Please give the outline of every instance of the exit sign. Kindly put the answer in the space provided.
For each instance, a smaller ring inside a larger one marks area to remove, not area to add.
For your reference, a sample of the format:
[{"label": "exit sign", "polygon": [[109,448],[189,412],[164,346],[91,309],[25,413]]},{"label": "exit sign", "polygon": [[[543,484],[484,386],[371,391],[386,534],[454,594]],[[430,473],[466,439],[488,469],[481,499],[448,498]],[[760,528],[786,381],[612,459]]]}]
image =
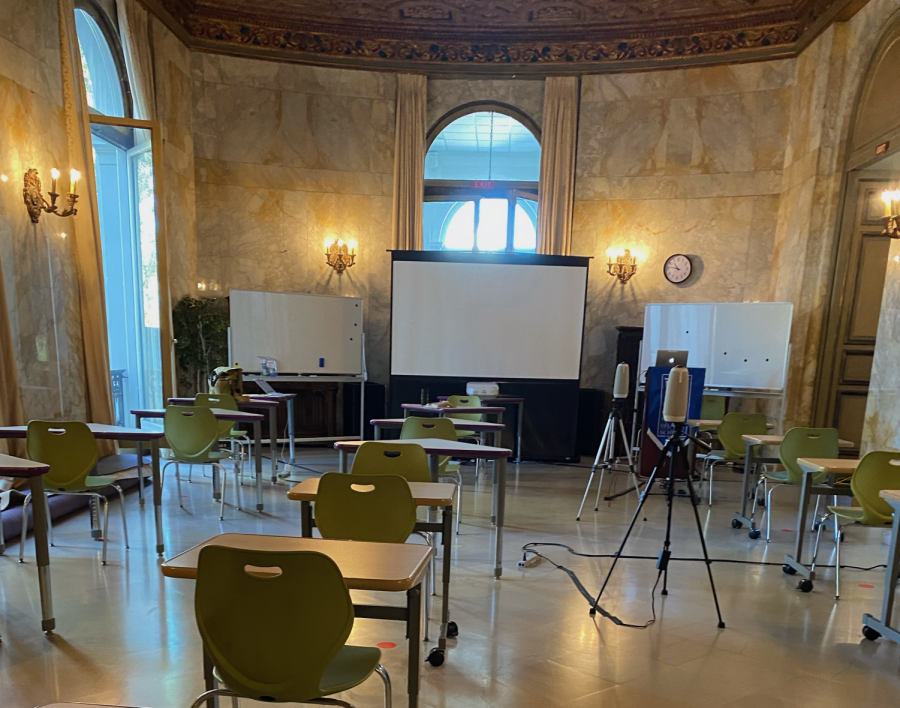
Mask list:
[{"label": "exit sign", "polygon": [[875,155],[880,155],[886,153],[889,148],[890,143],[887,141],[878,145],[875,150]]},{"label": "exit sign", "polygon": [[491,189],[495,187],[495,180],[476,180],[472,182],[472,187],[478,189]]}]

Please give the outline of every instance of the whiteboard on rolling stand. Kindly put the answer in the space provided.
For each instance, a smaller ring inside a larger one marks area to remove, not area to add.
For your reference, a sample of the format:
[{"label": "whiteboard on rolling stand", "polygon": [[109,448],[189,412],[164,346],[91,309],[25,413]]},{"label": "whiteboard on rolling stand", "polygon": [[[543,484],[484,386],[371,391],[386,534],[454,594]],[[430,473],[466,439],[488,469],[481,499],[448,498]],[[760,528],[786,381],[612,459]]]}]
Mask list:
[{"label": "whiteboard on rolling stand", "polygon": [[306,375],[360,375],[364,374],[363,351],[363,300],[358,298],[297,293],[283,293],[231,290],[230,297],[231,347],[231,361],[239,363],[246,372],[259,371],[259,355],[276,359],[279,372]]},{"label": "whiteboard on rolling stand", "polygon": [[655,364],[657,350],[685,350],[689,352],[688,366],[707,369],[705,387],[781,391],[786,385],[793,303],[695,303],[691,304],[650,304],[645,309],[641,371]]}]

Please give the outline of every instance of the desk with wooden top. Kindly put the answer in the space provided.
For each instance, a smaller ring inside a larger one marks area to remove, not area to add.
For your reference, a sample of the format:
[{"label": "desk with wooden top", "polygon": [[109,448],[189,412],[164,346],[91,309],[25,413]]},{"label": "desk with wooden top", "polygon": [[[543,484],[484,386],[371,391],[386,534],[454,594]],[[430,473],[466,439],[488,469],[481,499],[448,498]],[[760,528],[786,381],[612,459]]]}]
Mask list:
[{"label": "desk with wooden top", "polygon": [[[440,523],[429,521],[417,521],[414,530],[422,532],[440,533],[443,548],[442,567],[442,604],[441,621],[438,651],[445,652],[447,636],[456,636],[458,632],[457,626],[449,621],[449,592],[453,527],[452,520],[453,516],[452,501],[455,488],[453,484],[435,483],[408,482],[410,491],[417,506],[442,509],[442,519]],[[316,500],[320,477],[313,477],[305,480],[294,486],[287,494],[289,499],[301,502],[301,536],[309,538],[315,525],[311,506]],[[428,617],[424,620],[427,628]]]},{"label": "desk with wooden top", "polygon": [[893,509],[892,533],[886,568],[886,579],[881,617],[880,621],[867,612],[863,616],[863,632],[867,639],[873,640],[881,636],[900,644],[900,631],[892,627],[893,611],[896,587],[900,576],[900,490],[883,490],[878,494],[890,504]]},{"label": "desk with wooden top", "polygon": [[[164,562],[161,567],[164,577],[196,579],[200,549],[208,545],[213,545],[252,550],[273,551],[315,551],[325,554],[337,564],[349,589],[354,590],[405,592],[407,600],[404,607],[377,605],[354,604],[355,617],[360,618],[402,621],[406,623],[406,632],[409,648],[408,684],[409,706],[414,708],[418,705],[421,629],[422,580],[433,552],[430,546],[419,544],[395,544],[244,534],[220,534]],[[204,653],[204,676],[207,690],[212,689],[214,680],[210,658]],[[212,708],[215,698],[206,704]]]},{"label": "desk with wooden top", "polygon": [[[162,525],[162,492],[159,457],[160,443],[164,438],[164,433],[160,431],[146,430],[94,423],[87,423],[88,427],[96,439],[123,442],[132,442],[137,444],[137,453],[138,485],[140,505],[144,506],[143,487],[143,456],[142,447],[145,443],[150,447],[151,457],[151,470],[153,490],[154,516],[156,535],[156,549],[158,556],[164,553],[164,543]],[[10,426],[0,428],[0,439],[18,438],[24,440],[27,436],[27,426]]]},{"label": "desk with wooden top", "polygon": [[[278,434],[277,411],[282,402],[286,403],[288,415],[289,447],[290,461],[293,462],[295,453],[293,426],[293,400],[297,394],[268,394],[256,395],[252,394],[243,399],[236,399],[239,410],[256,408],[265,410],[269,418],[269,441],[271,457],[271,480],[274,484],[278,479],[277,468]],[[190,397],[174,397],[168,399],[169,404],[190,406],[195,405],[195,399]]]},{"label": "desk with wooden top", "polygon": [[[522,436],[523,426],[525,397],[498,395],[478,395],[483,404],[509,404],[517,406],[516,435],[516,442],[515,459],[510,461],[521,462],[522,454]],[[449,396],[438,396],[439,401],[447,400]]]},{"label": "desk with wooden top", "polygon": [[[28,479],[32,497],[33,527],[42,615],[42,630],[48,632],[55,629],[55,620],[52,607],[52,594],[49,567],[49,553],[48,532],[49,512],[43,484],[43,477],[50,469],[49,465],[2,454],[0,454],[0,476]],[[27,520],[23,516],[20,543],[25,543]]]},{"label": "desk with wooden top", "polygon": [[[247,423],[252,424],[256,482],[257,502],[257,510],[262,511],[264,507],[262,493],[262,462],[261,439],[261,423],[263,416],[259,414],[242,411],[237,411],[214,408],[210,408],[217,420]],[[165,419],[165,409],[137,409],[132,411],[139,429],[143,418]]]},{"label": "desk with wooden top", "polygon": [[[493,512],[492,520],[496,525],[494,576],[498,578],[502,575],[502,538],[505,513],[506,473],[506,460],[512,454],[510,449],[430,438],[391,441],[396,444],[416,444],[422,446],[428,455],[432,482],[438,482],[440,457],[445,456],[495,460],[493,472],[492,499]],[[334,446],[339,452],[339,471],[345,473],[349,471],[348,454],[355,451],[364,442],[356,440],[338,441]]]},{"label": "desk with wooden top", "polygon": [[[784,439],[784,435],[758,434],[741,436],[745,444],[745,453],[741,497],[741,511],[735,513],[731,523],[733,528],[738,529],[745,525],[750,527],[751,538],[758,538],[758,534],[753,533],[757,530],[755,519],[755,507],[748,517],[747,506],[751,492],[755,489],[758,481],[758,465],[769,463],[780,463],[780,457],[763,457],[756,455],[756,447],[778,447]],[[853,448],[853,443],[839,439],[839,447],[844,448]]]},{"label": "desk with wooden top", "polygon": [[[451,417],[446,418],[452,421],[454,426],[458,430],[470,430],[481,434],[482,440],[489,434],[493,434],[494,446],[498,447],[501,445],[500,436],[505,426],[501,423],[469,420]],[[381,418],[369,420],[374,429],[374,440],[381,440],[381,429],[401,429],[406,418]]]},{"label": "desk with wooden top", "polygon": [[[794,551],[792,555],[785,555],[783,568],[784,572],[791,575],[796,574],[805,579],[811,581],[815,579],[815,571],[809,566],[803,564],[802,557],[808,513],[809,503],[812,496],[831,495],[851,495],[850,488],[836,489],[834,485],[837,479],[851,476],[859,464],[859,459],[823,458],[798,458],[797,463],[803,473],[800,495]],[[826,473],[829,481],[824,485],[814,484],[813,476],[820,473]]]}]

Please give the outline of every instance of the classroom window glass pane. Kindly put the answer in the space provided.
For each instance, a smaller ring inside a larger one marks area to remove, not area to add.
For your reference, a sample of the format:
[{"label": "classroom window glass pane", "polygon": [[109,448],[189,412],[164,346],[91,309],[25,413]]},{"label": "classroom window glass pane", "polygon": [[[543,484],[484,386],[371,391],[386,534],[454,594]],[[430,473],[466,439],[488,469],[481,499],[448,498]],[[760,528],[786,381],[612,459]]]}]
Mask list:
[{"label": "classroom window glass pane", "polygon": [[75,9],[76,29],[85,87],[89,106],[95,112],[110,116],[125,117],[125,108],[121,80],[112,51],[100,27],[94,19],[85,10]]}]

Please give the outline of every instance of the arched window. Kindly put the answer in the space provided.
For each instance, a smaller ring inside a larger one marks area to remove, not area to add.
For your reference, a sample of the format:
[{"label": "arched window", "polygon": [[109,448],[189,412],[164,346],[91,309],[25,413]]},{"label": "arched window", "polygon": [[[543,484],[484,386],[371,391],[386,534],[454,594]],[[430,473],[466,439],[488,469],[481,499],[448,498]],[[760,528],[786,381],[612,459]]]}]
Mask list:
[{"label": "arched window", "polygon": [[435,127],[425,161],[424,246],[426,250],[535,252],[536,248],[537,198],[540,163],[540,144],[536,136],[537,128],[524,116],[513,116],[514,110],[480,106],[470,108],[460,116],[441,119]]},{"label": "arched window", "polygon": [[87,98],[90,109],[94,112],[109,116],[124,117],[131,117],[131,103],[121,46],[111,24],[102,12],[89,3],[83,2],[75,10],[75,22]]}]

